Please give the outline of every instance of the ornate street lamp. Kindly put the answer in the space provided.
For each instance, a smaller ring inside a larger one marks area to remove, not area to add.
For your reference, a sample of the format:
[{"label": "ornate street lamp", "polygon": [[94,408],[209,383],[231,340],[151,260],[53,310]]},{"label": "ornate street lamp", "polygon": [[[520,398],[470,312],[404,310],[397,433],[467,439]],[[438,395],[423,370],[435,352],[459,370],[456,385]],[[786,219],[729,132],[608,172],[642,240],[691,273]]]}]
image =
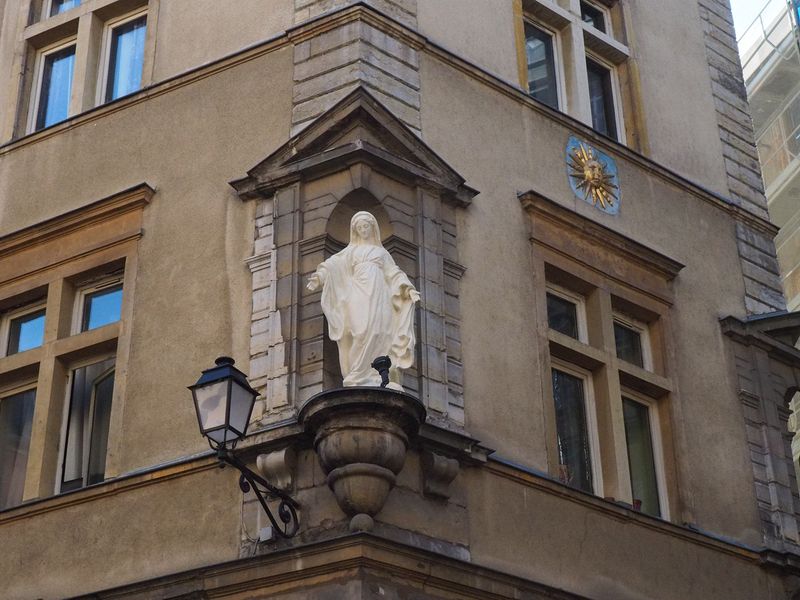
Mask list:
[{"label": "ornate street lamp", "polygon": [[[236,443],[245,438],[257,393],[249,384],[244,373],[234,367],[234,359],[227,357],[218,357],[213,368],[204,370],[196,383],[187,389],[191,390],[201,433],[206,437],[212,449],[216,450],[221,467],[228,463],[241,473],[239,483],[240,488],[245,493],[253,491],[265,512],[275,532],[282,537],[289,538],[296,534],[299,526],[296,510],[300,505],[287,494],[250,469],[233,454]],[[268,498],[280,500],[277,513],[284,526],[279,526],[268,505]]]}]

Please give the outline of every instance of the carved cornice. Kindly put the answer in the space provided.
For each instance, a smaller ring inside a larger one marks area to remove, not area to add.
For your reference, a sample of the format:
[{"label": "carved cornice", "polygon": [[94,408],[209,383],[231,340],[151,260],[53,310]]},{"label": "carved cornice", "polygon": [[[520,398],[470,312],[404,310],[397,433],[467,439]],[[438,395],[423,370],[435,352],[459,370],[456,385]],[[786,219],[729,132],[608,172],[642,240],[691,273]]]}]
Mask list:
[{"label": "carved cornice", "polygon": [[595,241],[598,247],[617,254],[632,262],[636,263],[668,281],[673,280],[683,268],[683,264],[640,243],[579,214],[531,190],[518,195],[523,207],[534,219],[543,219],[569,229],[574,232]]},{"label": "carved cornice", "polygon": [[141,209],[149,203],[155,190],[146,183],[143,183],[90,204],[9,234],[0,238],[0,259],[15,253],[65,235],[93,224],[109,220],[131,211]]},{"label": "carved cornice", "polygon": [[[786,363],[795,368],[800,368],[800,350],[781,341],[769,335],[769,319],[759,319],[746,322],[732,316],[728,316],[720,320],[720,324],[723,334],[746,346],[754,346],[766,352],[772,357]],[[781,325],[786,326],[785,320],[787,316],[796,321],[800,320],[800,312],[777,315],[776,319],[781,319]]]},{"label": "carved cornice", "polygon": [[249,171],[247,176],[230,183],[243,200],[270,196],[278,189],[299,181],[308,180],[347,169],[356,164],[365,163],[401,181],[434,189],[441,193],[444,199],[460,206],[467,206],[478,192],[464,184],[465,180],[363,87],[359,87],[321,115],[312,123]]}]

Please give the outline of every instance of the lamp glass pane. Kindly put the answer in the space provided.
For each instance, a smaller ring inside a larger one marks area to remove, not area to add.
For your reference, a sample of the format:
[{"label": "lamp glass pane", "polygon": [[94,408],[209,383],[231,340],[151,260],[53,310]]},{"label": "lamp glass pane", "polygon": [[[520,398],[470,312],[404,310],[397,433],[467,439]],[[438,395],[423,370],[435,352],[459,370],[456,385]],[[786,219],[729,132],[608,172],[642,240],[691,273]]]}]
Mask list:
[{"label": "lamp glass pane", "polygon": [[250,390],[242,387],[235,382],[232,385],[230,417],[229,426],[245,435],[253,406],[254,397]]},{"label": "lamp glass pane", "polygon": [[225,425],[228,384],[228,380],[222,380],[201,387],[194,390],[196,404],[200,421],[201,427],[204,433],[211,429]]}]

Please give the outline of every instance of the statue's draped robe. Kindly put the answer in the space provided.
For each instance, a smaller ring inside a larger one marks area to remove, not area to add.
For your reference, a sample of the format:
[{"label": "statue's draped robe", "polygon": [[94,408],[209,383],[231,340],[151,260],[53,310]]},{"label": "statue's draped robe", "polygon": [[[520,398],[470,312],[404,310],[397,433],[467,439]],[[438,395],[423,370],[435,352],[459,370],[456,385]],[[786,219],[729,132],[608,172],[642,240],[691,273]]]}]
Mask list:
[{"label": "statue's draped robe", "polygon": [[371,366],[372,361],[379,356],[388,355],[392,362],[392,379],[400,378],[396,368],[404,369],[410,367],[413,362],[414,335],[413,326],[414,303],[407,295],[403,298],[404,290],[413,289],[413,285],[382,246],[363,243],[350,245],[321,264],[318,269],[323,285],[321,305],[327,319],[330,339],[338,343],[340,366],[345,386],[376,386],[381,384],[380,376]]}]

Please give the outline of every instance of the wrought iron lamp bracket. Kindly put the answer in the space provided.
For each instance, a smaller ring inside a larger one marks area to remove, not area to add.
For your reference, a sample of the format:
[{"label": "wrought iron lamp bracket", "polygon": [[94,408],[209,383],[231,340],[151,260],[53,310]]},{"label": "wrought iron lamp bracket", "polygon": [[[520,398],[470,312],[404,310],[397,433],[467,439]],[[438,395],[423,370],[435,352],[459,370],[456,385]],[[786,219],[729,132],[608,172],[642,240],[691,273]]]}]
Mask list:
[{"label": "wrought iron lamp bracket", "polygon": [[[216,448],[221,469],[227,464],[232,466],[240,472],[239,487],[245,493],[252,490],[267,516],[275,532],[282,537],[287,539],[295,536],[299,528],[299,520],[297,514],[300,504],[285,492],[274,486],[257,473],[250,469],[229,450],[222,448]],[[283,525],[279,525],[267,502],[280,500],[277,510],[277,515]]]}]

